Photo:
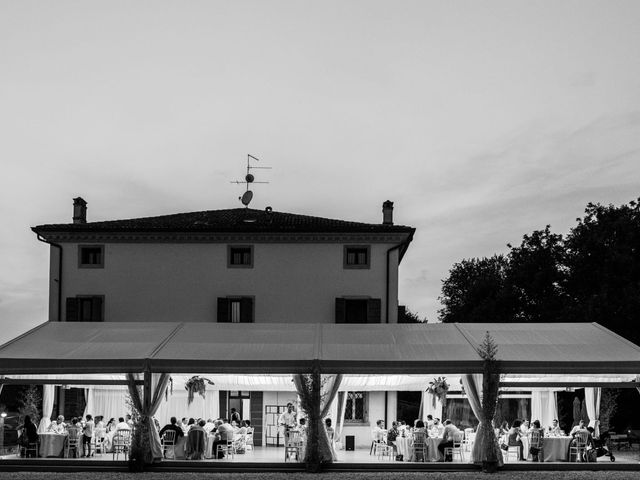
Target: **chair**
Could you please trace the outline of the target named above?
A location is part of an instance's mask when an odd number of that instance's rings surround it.
[[[301,449],[302,441],[301,437],[300,432],[294,431],[285,431],[285,462],[291,461],[294,457],[296,461],[301,461]]]
[[[24,455],[25,457],[29,457],[29,452],[33,452],[36,459],[38,456],[38,441],[34,442],[29,442],[25,445],[20,446],[20,456]]]
[[[413,432],[413,446],[415,458],[416,461],[426,462],[427,456],[427,437],[425,432]]]
[[[463,442],[464,450],[470,452],[472,449],[473,444],[475,441],[476,434],[472,428],[468,428],[464,430],[464,438]]]
[[[233,440],[227,440],[227,443],[218,443],[216,451],[216,458],[219,458],[219,454],[223,454],[225,458],[234,457],[235,453],[235,448]]]
[[[76,427],[69,427],[65,449],[65,457],[69,458],[72,449],[74,451],[73,458],[78,456],[80,441],[80,429]]]
[[[570,447],[570,456],[575,453],[575,461],[580,462],[584,461],[584,455],[586,451],[587,445],[588,436],[588,432],[582,431],[578,431],[575,435]]]
[[[248,427],[245,436],[245,450],[254,450],[254,438],[253,440],[254,431],[253,427]]]
[[[175,446],[176,430],[166,430],[163,435],[162,439],[163,449],[163,457],[167,459],[167,450],[171,451],[171,458],[175,458]]]
[[[540,431],[531,431],[530,440],[530,451],[534,448],[538,450],[538,453],[534,455],[532,452],[532,461],[540,461],[543,457],[542,448],[543,450],[543,438]]]
[[[206,445],[206,435],[205,431],[201,429],[191,428],[187,435],[186,451],[186,455],[187,459],[194,460],[200,460],[204,458],[205,449]]]
[[[112,446],[113,448],[113,459],[118,459],[121,452],[124,456],[125,460],[127,459],[131,444],[131,430],[121,429],[117,430],[113,438]]]
[[[95,430],[93,436],[91,440],[91,448],[95,455],[104,453],[104,438],[106,434],[106,429],[102,428]]]
[[[464,461],[464,454],[462,444],[464,436],[464,432],[457,432],[453,434],[453,447],[446,447],[444,450],[445,460],[447,456],[451,456],[452,460],[456,454],[460,457],[460,461]]]

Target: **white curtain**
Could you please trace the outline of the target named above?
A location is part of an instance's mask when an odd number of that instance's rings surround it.
[[[531,417],[531,421],[539,420],[543,428],[545,428],[552,425],[553,419],[557,419],[557,411],[556,396],[554,390],[532,390],[531,410],[532,412]]]
[[[585,390],[585,402],[587,410],[587,414],[590,420],[589,425],[595,429],[595,436],[599,437],[600,434],[599,429],[600,397],[601,399],[601,388],[597,387],[598,388],[587,387]]]
[[[42,417],[39,423],[38,429],[38,433],[42,433],[46,432],[51,422],[51,417],[53,408],[55,389],[55,385],[43,385],[42,410]]]
[[[184,417],[191,418],[215,419],[219,417],[219,389],[206,389],[204,400],[200,395],[195,395],[193,401],[189,406],[187,403],[187,391],[183,389],[180,390],[174,389],[173,393],[168,395],[168,399],[163,398],[157,411],[154,415],[161,425],[167,424],[173,415],[179,420]]]
[[[105,388],[93,389],[93,412],[89,412],[93,415],[100,415],[104,417],[105,426],[109,419],[114,418],[117,423],[119,417],[125,417],[130,411],[126,404],[127,392],[125,387],[120,388],[106,389]]]
[[[86,414],[90,414],[95,418],[96,415],[101,415],[94,412],[94,402],[95,394],[93,388],[84,388],[85,402],[85,409],[83,413],[83,418],[86,418]]]
[[[439,418],[443,421],[446,419],[442,418],[443,413],[443,409],[442,402],[438,399],[436,395],[426,392],[422,392],[422,407],[423,405],[422,413],[423,411],[422,419],[425,420],[429,414],[433,416],[433,418]]]

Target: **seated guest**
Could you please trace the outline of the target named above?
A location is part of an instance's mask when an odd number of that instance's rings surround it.
[[[22,426],[22,437],[21,435],[22,443],[26,448],[30,444],[37,443],[39,436],[37,432],[37,428],[35,424],[31,421],[31,417],[27,414],[24,419],[24,423]],[[27,459],[31,455],[35,456],[35,450],[26,449],[26,455]]]
[[[531,452],[533,462],[543,461],[543,456],[542,449],[543,445],[544,429],[542,429],[539,420],[535,420],[530,431],[531,443],[530,454]],[[538,440],[537,445],[533,445],[537,438]]]
[[[427,433],[424,422],[421,420],[416,420],[415,423],[415,427],[413,431],[415,433],[423,433],[426,435]]]
[[[393,443],[400,434],[399,428],[398,427],[399,425],[397,421],[392,421],[392,425],[390,429],[388,429],[387,434],[387,443]]]
[[[372,440],[378,443],[382,443],[383,442],[387,432],[385,428],[384,429],[385,426],[384,421],[380,419],[381,420],[377,420],[376,425],[372,430]]]
[[[95,419],[95,425],[96,429],[104,429],[105,427],[104,420],[103,422],[104,416],[96,416]]]
[[[218,454],[217,448],[219,444],[225,445],[233,441],[234,433],[232,428],[227,419],[222,419],[216,429],[216,433],[214,437],[213,448],[214,455],[216,455],[218,459],[224,458],[224,454],[222,452]]]
[[[330,442],[333,442],[334,438],[335,432],[332,426],[332,421],[330,418],[326,418],[328,419],[325,419],[325,428]]]
[[[242,420],[241,422],[241,426],[235,430],[234,431],[234,437],[240,436],[243,437],[246,435],[248,426],[247,421],[248,420]]]
[[[580,420],[578,425],[574,426],[570,432],[570,436],[575,436],[576,433],[581,430],[586,430],[584,420]]]
[[[524,452],[523,443],[521,439],[523,435],[521,429],[521,420],[515,420],[512,426],[507,435],[508,439],[507,446],[519,446],[519,451],[520,459],[526,462],[526,457],[524,456]]]
[[[563,434],[562,430],[561,430],[557,419],[553,419],[552,424],[553,425],[549,427],[549,434],[551,435],[560,436]]]
[[[498,430],[498,435],[501,436],[508,434],[509,428],[508,422],[507,421],[503,421],[501,424],[499,429]]]
[[[204,427],[203,427],[205,431],[208,434],[210,434],[214,428],[215,426],[215,425],[212,419],[208,419]]]
[[[126,417],[126,423],[132,428],[134,425],[134,423],[131,415],[129,414],[127,414]]]
[[[175,431],[175,440],[184,436],[183,430],[177,425],[177,421],[176,417],[170,417],[170,423],[164,426],[158,433],[161,439],[166,431]]]
[[[444,423],[444,429],[442,439],[437,448],[441,455],[444,457],[444,452],[445,448],[453,447],[454,435],[459,431],[456,426],[452,424],[451,420],[447,419]],[[452,461],[452,458],[445,457],[444,460],[445,462]]]
[[[197,425],[195,419],[193,418],[189,418],[187,425],[187,432],[191,430],[191,428],[192,428]]]
[[[118,422],[118,424],[116,424],[116,431],[119,430],[131,430],[131,426],[127,423],[123,417],[119,417]]]
[[[193,460],[200,460],[204,457],[206,433],[203,427],[207,423],[201,419],[199,424],[192,424],[187,435],[186,452],[186,458]]]
[[[116,426],[115,418],[112,417],[107,423],[105,429],[106,427],[106,432],[108,433],[115,430]]]
[[[306,418],[302,417],[304,418],[300,418],[299,423],[299,431],[301,432],[301,436],[304,440],[306,437],[307,431]],[[249,422],[247,426],[248,427],[250,426],[250,422],[246,419],[245,422]]]
[[[435,438],[442,438],[444,434],[445,426],[440,423],[440,419],[438,418],[434,418],[434,420],[432,428],[428,432],[430,437]]]
[[[187,434],[189,430],[188,423],[188,419],[185,417],[183,417],[179,426],[182,428],[185,435]]]
[[[56,421],[51,423],[48,429],[48,431],[53,433],[60,434],[64,434],[66,429],[66,425],[64,422],[64,417],[61,415],[59,415],[56,420]]]
[[[434,420],[432,415],[430,414],[428,414],[427,417],[427,421],[426,426],[427,430],[431,429],[432,425],[433,427]]]

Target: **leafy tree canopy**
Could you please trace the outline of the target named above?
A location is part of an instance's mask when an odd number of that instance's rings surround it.
[[[636,200],[622,206],[587,204],[584,218],[577,218],[577,224],[565,237],[552,233],[549,226],[525,236],[519,246],[508,245],[510,253],[489,258],[470,259],[454,264],[442,285],[440,320],[444,322],[597,322],[636,343],[640,342],[640,205]]]

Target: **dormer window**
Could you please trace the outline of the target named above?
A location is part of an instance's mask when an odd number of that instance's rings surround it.
[[[253,246],[228,246],[228,268],[253,268]]]
[[[343,265],[345,269],[366,269],[370,268],[370,246],[344,246],[344,261]]]
[[[78,264],[79,268],[104,268],[104,245],[80,245],[78,248]]]

